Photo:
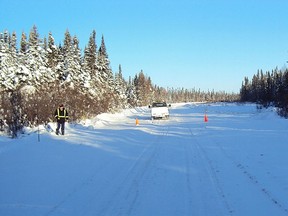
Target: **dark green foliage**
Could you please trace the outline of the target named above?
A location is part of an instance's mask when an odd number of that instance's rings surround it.
[[[255,102],[259,104],[259,107],[264,107],[275,106],[278,108],[278,112],[281,116],[288,117],[288,69],[278,70],[277,68],[271,72],[267,71],[265,74],[261,71],[258,71],[256,75],[253,76],[252,81],[245,77],[240,93],[241,101],[246,102]]]

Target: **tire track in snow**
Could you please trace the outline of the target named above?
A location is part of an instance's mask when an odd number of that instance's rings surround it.
[[[112,209],[113,215],[128,215],[132,212],[139,193],[138,187],[139,187],[138,183],[143,181],[142,179],[149,169],[155,158],[159,152],[159,141],[163,136],[167,136],[168,131],[169,127],[165,126],[152,142],[144,148],[138,157],[128,170],[126,175],[123,180],[115,190],[111,200],[106,203],[102,208],[98,209],[98,215],[110,215],[109,213]],[[44,216],[51,216],[56,215],[61,212],[65,212],[64,206],[80,194],[92,185],[95,179],[99,176],[101,172],[105,172],[106,168],[104,167],[109,167],[107,162],[104,166],[97,169],[80,184],[79,184],[72,190],[68,193],[57,203],[53,206],[50,209]],[[81,211],[81,215],[89,215],[84,206],[90,206],[96,202],[92,200],[98,199],[99,193],[103,193],[103,188],[98,188],[91,197],[88,202],[83,204],[83,210]],[[119,199],[116,197],[124,197],[124,202],[119,204]],[[112,185],[108,182],[106,182],[107,186]]]
[[[216,143],[222,153],[223,156],[234,165],[235,168],[241,172],[241,174],[245,176],[249,180],[252,185],[257,188],[257,190],[269,200],[270,200],[270,202],[282,211],[287,215],[288,215],[288,209],[285,205],[283,201],[276,197],[271,191],[272,190],[267,189],[267,186],[262,184],[261,181],[255,175],[248,171],[246,167],[240,162],[238,162],[231,156],[227,153],[221,144],[217,141],[211,140],[215,143]]]
[[[226,213],[225,215],[233,215],[234,210],[230,204],[227,199],[223,188],[220,182],[221,182],[217,174],[216,168],[214,167],[213,162],[209,157],[207,153],[204,148],[200,145],[198,140],[196,136],[197,135],[193,133],[191,128],[190,127],[186,128],[189,130],[190,135],[194,141],[193,144],[194,147],[193,150],[197,151],[198,154],[201,159],[201,161],[205,168],[207,173],[210,178],[211,182],[215,185],[215,189],[218,195],[220,201],[221,199],[226,211]]]
[[[195,215],[201,215],[201,206],[200,208],[201,203],[201,199],[195,199],[197,193],[197,196],[202,195],[198,193],[194,182],[193,181],[194,179],[192,175],[193,171],[193,167],[199,167],[199,166],[196,159],[195,151],[192,150],[190,146],[192,144],[190,143],[186,143],[185,146],[185,154],[186,168],[185,166],[186,172],[186,185],[189,196],[188,197],[188,212],[191,213],[198,213]],[[198,175],[197,182],[201,181],[199,176]]]
[[[169,126],[165,126],[161,133],[145,148],[144,148],[142,152],[135,161],[130,167],[119,185],[115,190],[112,196],[110,201],[109,199],[106,204],[102,207],[97,215],[132,215],[137,201],[139,197],[140,189],[140,183],[143,184],[143,182],[147,180],[145,176],[155,161],[159,152],[160,146],[159,141],[163,136],[167,136],[169,130]]]

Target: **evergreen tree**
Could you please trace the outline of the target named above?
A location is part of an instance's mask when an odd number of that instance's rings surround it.
[[[55,45],[55,41],[53,36],[51,32],[49,32],[48,39],[47,51],[46,55],[47,63],[47,67],[50,68],[53,72],[54,73],[56,72],[56,68],[58,64],[59,60],[59,52],[57,46]]]
[[[100,48],[99,49],[97,57],[97,62],[98,80],[98,86],[102,90],[100,96],[101,94],[101,101],[102,99],[105,105],[104,109],[108,109],[109,111],[109,107],[114,107],[115,105],[115,99],[113,94],[114,90],[114,80],[113,73],[110,67],[110,63],[107,52],[106,47],[104,40],[104,36],[102,35]]]
[[[137,99],[136,88],[133,81],[132,80],[131,76],[130,75],[129,79],[126,92],[127,100],[128,104],[133,107],[137,106]]]
[[[113,87],[113,73],[110,67],[110,63],[107,52],[104,40],[104,36],[102,36],[101,43],[101,45],[98,52],[97,64],[97,68],[100,74],[100,81],[104,84],[104,88],[109,88],[106,90],[111,90]]]
[[[21,53],[26,54],[27,50],[27,37],[25,33],[23,32],[22,31],[20,46],[20,51]]]
[[[241,99],[242,102],[249,101],[251,100],[250,94],[251,88],[248,77],[245,77],[244,80],[244,82],[242,82],[242,86],[240,91]]]
[[[96,32],[97,31],[93,30],[92,34],[91,34],[89,39],[88,46],[85,50],[85,57],[84,55],[85,67],[86,65],[88,72],[89,70],[92,78],[93,78],[97,77],[96,64],[97,53],[96,38]]]
[[[123,78],[121,65],[119,65],[119,68],[118,73],[115,74],[115,81],[113,87],[114,85],[115,99],[116,107],[123,108],[127,107],[127,97],[126,92],[127,88],[127,84],[124,78]]]
[[[9,132],[12,137],[17,137],[18,131],[22,130],[21,119],[21,106],[22,100],[20,90],[22,82],[21,83],[18,63],[17,52],[16,43],[17,45],[16,38],[16,33],[13,33],[11,38],[8,32],[4,32],[4,37],[1,37],[0,44],[0,66],[1,74],[0,72],[1,92],[1,99],[7,99],[7,103],[1,105],[2,109],[7,107],[10,111],[0,111],[7,116],[5,120],[9,126],[8,134]]]
[[[278,106],[279,114],[283,116],[288,117],[288,96],[287,98],[288,92],[288,76],[287,69],[284,71],[279,70],[277,68],[270,73],[269,71],[264,74],[262,70],[258,71],[253,77],[252,82],[248,82],[248,78],[245,77],[244,84],[242,84],[241,92],[241,101],[245,101],[256,102],[259,104],[259,107],[267,107],[273,105]]]
[[[153,99],[153,92],[152,83],[150,77],[147,78],[144,74],[145,73],[141,70],[138,75],[135,76],[134,80],[134,84],[136,89],[137,101],[137,105],[141,106],[150,104]]]
[[[67,30],[66,30],[64,42],[64,44],[61,51],[62,51],[63,61],[64,65],[63,66],[63,81],[66,81],[67,85],[69,85],[74,88],[76,78],[76,74],[79,74],[80,66],[81,68],[80,58],[78,55],[80,51],[78,46],[79,44],[78,39],[74,37],[72,42],[72,38],[69,31]],[[76,57],[75,55],[76,52]]]
[[[91,94],[96,97],[98,96],[98,93],[99,89],[97,89],[98,77],[96,66],[96,61],[97,55],[96,48],[97,50],[96,41],[96,32],[94,29],[89,38],[88,46],[86,47],[85,48],[84,52],[83,71],[86,76],[89,82],[88,86],[86,83],[86,85],[89,89],[90,94]]]
[[[27,54],[25,56],[25,63],[26,67],[30,72],[31,76],[29,78],[29,84],[38,86],[42,84],[44,82],[45,84],[48,80],[42,75],[46,73],[45,68],[46,70],[45,57],[46,55],[44,50],[42,48],[39,43],[40,40],[38,31],[36,26],[34,25],[30,32],[29,37]]]
[[[70,78],[73,85],[83,89],[88,81],[87,77],[82,72],[81,52],[81,51],[79,47],[79,41],[77,37],[75,35],[72,39],[71,56],[70,68],[71,72],[70,75],[69,79]]]
[[[17,68],[17,58],[15,58],[15,53],[12,52],[12,49],[10,49],[10,46],[8,38],[9,38],[9,34],[6,30],[0,40],[0,69],[1,71],[0,76],[0,80],[2,89],[7,90],[11,90],[15,89],[15,82],[17,82],[17,78],[15,81],[15,76]]]

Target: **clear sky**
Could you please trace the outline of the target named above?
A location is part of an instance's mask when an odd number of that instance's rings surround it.
[[[37,26],[41,39],[51,31],[57,44],[62,43],[66,29],[72,34],[79,38],[82,51],[87,44],[91,32],[96,29],[97,45],[100,46],[101,36],[104,35],[107,50],[113,71],[117,73],[119,64],[121,64],[123,75],[127,79],[142,70],[146,75],[151,77],[153,84],[163,87],[171,87],[176,88],[183,87],[188,89],[193,88],[204,90],[223,90],[229,92],[238,92],[245,76],[252,77],[260,68],[265,72],[277,67],[281,69],[287,67],[288,53],[288,0],[282,0],[129,0],[89,0],[73,1],[65,0],[0,0],[0,31],[8,30],[11,34],[14,30],[18,37],[18,44],[23,31],[28,35],[33,25]]]

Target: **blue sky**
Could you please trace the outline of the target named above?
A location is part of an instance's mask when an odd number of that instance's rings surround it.
[[[117,72],[121,63],[123,75],[127,79],[142,70],[146,75],[151,77],[153,83],[161,87],[186,88],[199,88],[205,91],[213,89],[217,91],[238,92],[245,76],[252,78],[259,68],[269,72],[276,67],[280,69],[287,67],[288,53],[288,0],[166,0],[83,0],[79,1],[59,0],[44,1],[40,0],[0,0],[0,31],[8,30],[11,34],[14,30],[18,37],[18,42],[23,31],[28,35],[33,25],[36,25],[42,38],[51,31],[57,44],[63,42],[66,29],[79,38],[82,50],[87,45],[90,34],[95,28],[97,36],[98,47],[103,33],[107,49],[113,72]]]

